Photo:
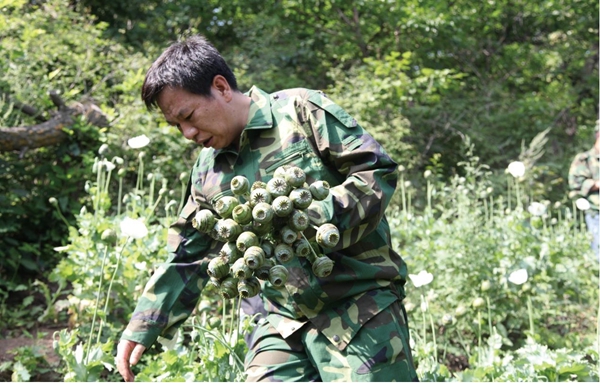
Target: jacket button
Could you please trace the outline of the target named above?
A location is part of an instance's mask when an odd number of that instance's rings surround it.
[[[334,342],[336,342],[336,343],[340,341],[340,337],[338,335],[334,335],[333,338]]]

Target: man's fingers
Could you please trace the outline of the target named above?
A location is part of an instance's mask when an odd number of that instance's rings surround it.
[[[140,344],[136,344],[129,360],[131,365],[133,365],[137,364],[140,359],[146,348],[142,345]]]
[[[134,381],[135,377],[130,367],[132,364],[136,364],[139,360],[142,354],[145,350],[145,347],[140,344],[127,340],[121,340],[117,347],[117,353],[116,360],[117,368],[119,372],[122,376],[126,382],[130,382]]]

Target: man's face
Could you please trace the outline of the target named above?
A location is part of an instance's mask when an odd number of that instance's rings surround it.
[[[225,148],[240,136],[242,129],[235,126],[227,109],[227,101],[219,91],[213,87],[212,92],[212,97],[207,97],[194,94],[180,88],[165,88],[159,95],[157,101],[158,105],[169,124],[177,127],[186,138],[204,147],[211,147],[217,149]]]

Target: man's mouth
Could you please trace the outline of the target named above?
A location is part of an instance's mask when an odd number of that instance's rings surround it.
[[[201,143],[202,146],[206,148],[212,146],[213,137],[211,137],[207,139],[202,142]]]

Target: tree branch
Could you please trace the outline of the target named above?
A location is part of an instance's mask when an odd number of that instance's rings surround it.
[[[16,109],[29,116],[33,117],[36,121],[41,122],[45,122],[46,120],[39,111],[35,108],[29,105],[11,99],[8,94],[2,93],[0,95],[6,102],[11,103]]]
[[[84,115],[88,123],[94,126],[101,127],[107,127],[109,123],[106,117],[102,112],[100,108],[91,103],[74,103],[71,108],[67,106],[57,92],[53,91],[48,94],[55,106],[59,109],[52,118],[37,125],[2,128],[0,128],[0,152],[17,151],[25,152],[26,150],[58,144],[68,137],[63,128],[72,126],[74,116]]]

